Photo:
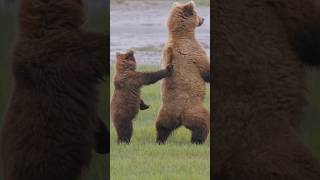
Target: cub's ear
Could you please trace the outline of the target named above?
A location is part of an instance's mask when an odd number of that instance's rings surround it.
[[[134,52],[131,48],[127,53],[128,56],[134,56]]]
[[[121,54],[122,53],[116,52],[116,56],[119,57]]]
[[[195,6],[194,7],[194,3],[195,2],[191,1],[184,6],[183,7],[183,13],[185,17],[189,17],[193,15],[194,8]]]

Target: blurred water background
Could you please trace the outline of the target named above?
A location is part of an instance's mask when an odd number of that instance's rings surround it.
[[[136,59],[139,64],[160,65],[162,50],[167,40],[168,35],[167,30],[167,26],[166,24],[168,15],[174,1],[164,0],[152,0],[148,1],[142,0],[127,1],[121,0],[114,0],[111,4],[110,15],[111,13],[110,24],[110,57],[111,63],[115,63],[115,56],[116,52],[125,52],[132,48],[135,52]],[[209,55],[210,53],[210,9],[208,5],[209,1],[195,1],[197,5],[197,10],[199,15],[205,18],[204,24],[196,29],[196,36],[203,46]]]

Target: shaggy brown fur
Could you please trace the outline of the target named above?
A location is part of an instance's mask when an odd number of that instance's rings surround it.
[[[213,57],[215,64],[213,73],[214,83],[213,87],[214,97],[212,102],[214,118],[213,129],[213,161],[214,179],[219,180],[320,180],[320,165],[309,149],[304,146],[299,137],[298,129],[298,120],[302,117],[303,107],[305,102],[304,95],[305,91],[304,68],[303,62],[310,64],[319,64],[319,54],[320,32],[319,28],[320,20],[320,10],[313,0],[298,0],[294,1],[280,0],[215,0],[212,11],[213,15]]]
[[[175,3],[172,8],[168,21],[169,39],[163,53],[163,65],[166,65],[171,62],[175,68],[171,77],[164,80],[161,86],[161,90],[163,98],[163,103],[156,122],[157,136],[157,143],[164,143],[172,131],[182,125],[191,130],[192,132],[191,143],[203,143],[206,139],[209,131],[210,115],[206,108],[202,105],[205,95],[205,81],[210,81],[210,69],[209,60],[205,52],[200,44],[195,38],[195,28],[203,23],[204,19],[198,16],[196,11],[194,2],[190,2],[185,4]]]
[[[116,72],[114,79],[114,85],[115,89],[114,93],[112,97],[111,106],[111,117],[118,136],[118,143],[124,142],[125,143],[129,143],[131,138],[133,129],[132,125],[132,121],[138,112],[140,107],[141,111],[149,107],[140,99],[140,90],[143,85],[149,85],[154,83],[163,78],[167,77],[171,74],[172,70],[172,66],[168,65],[165,70],[161,70],[156,72],[150,72],[144,73],[135,71],[136,67],[136,62],[134,56],[133,51],[129,51],[128,53],[123,54],[117,53]]]
[[[19,19],[19,29],[12,55],[12,69],[14,77],[14,87],[8,110],[6,114],[3,128],[1,132],[1,156],[2,174],[5,180],[77,180],[83,171],[89,164],[93,148],[100,153],[107,153],[109,136],[105,125],[99,118],[97,112],[97,84],[107,73],[107,49],[108,38],[105,34],[85,32],[79,28],[84,22],[83,4],[81,0],[21,0]]]

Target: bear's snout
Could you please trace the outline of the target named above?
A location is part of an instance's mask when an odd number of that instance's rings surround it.
[[[205,19],[204,18],[199,16],[198,19],[199,17],[199,21],[198,26],[201,26],[204,22]]]

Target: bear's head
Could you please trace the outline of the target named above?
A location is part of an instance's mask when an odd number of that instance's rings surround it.
[[[117,72],[134,71],[136,68],[136,63],[134,55],[134,52],[131,50],[126,53],[116,53],[116,68]]]
[[[280,21],[283,25],[284,29],[288,35],[288,37],[292,46],[292,50],[294,50],[304,62],[307,65],[318,67],[320,66],[320,1],[316,0],[301,1],[273,0],[267,0],[266,3],[267,6],[273,9],[277,16]]]
[[[45,32],[51,30],[62,30],[62,31],[78,29],[85,21],[84,5],[82,0],[22,0],[20,6],[19,17],[19,21],[20,31],[24,33],[34,34],[36,36],[41,36]]]
[[[196,8],[194,1],[190,1],[190,2],[183,4],[176,2],[174,3],[169,16],[167,23],[169,32],[176,33],[192,32],[196,29],[195,28],[202,25],[205,19],[197,15]]]

